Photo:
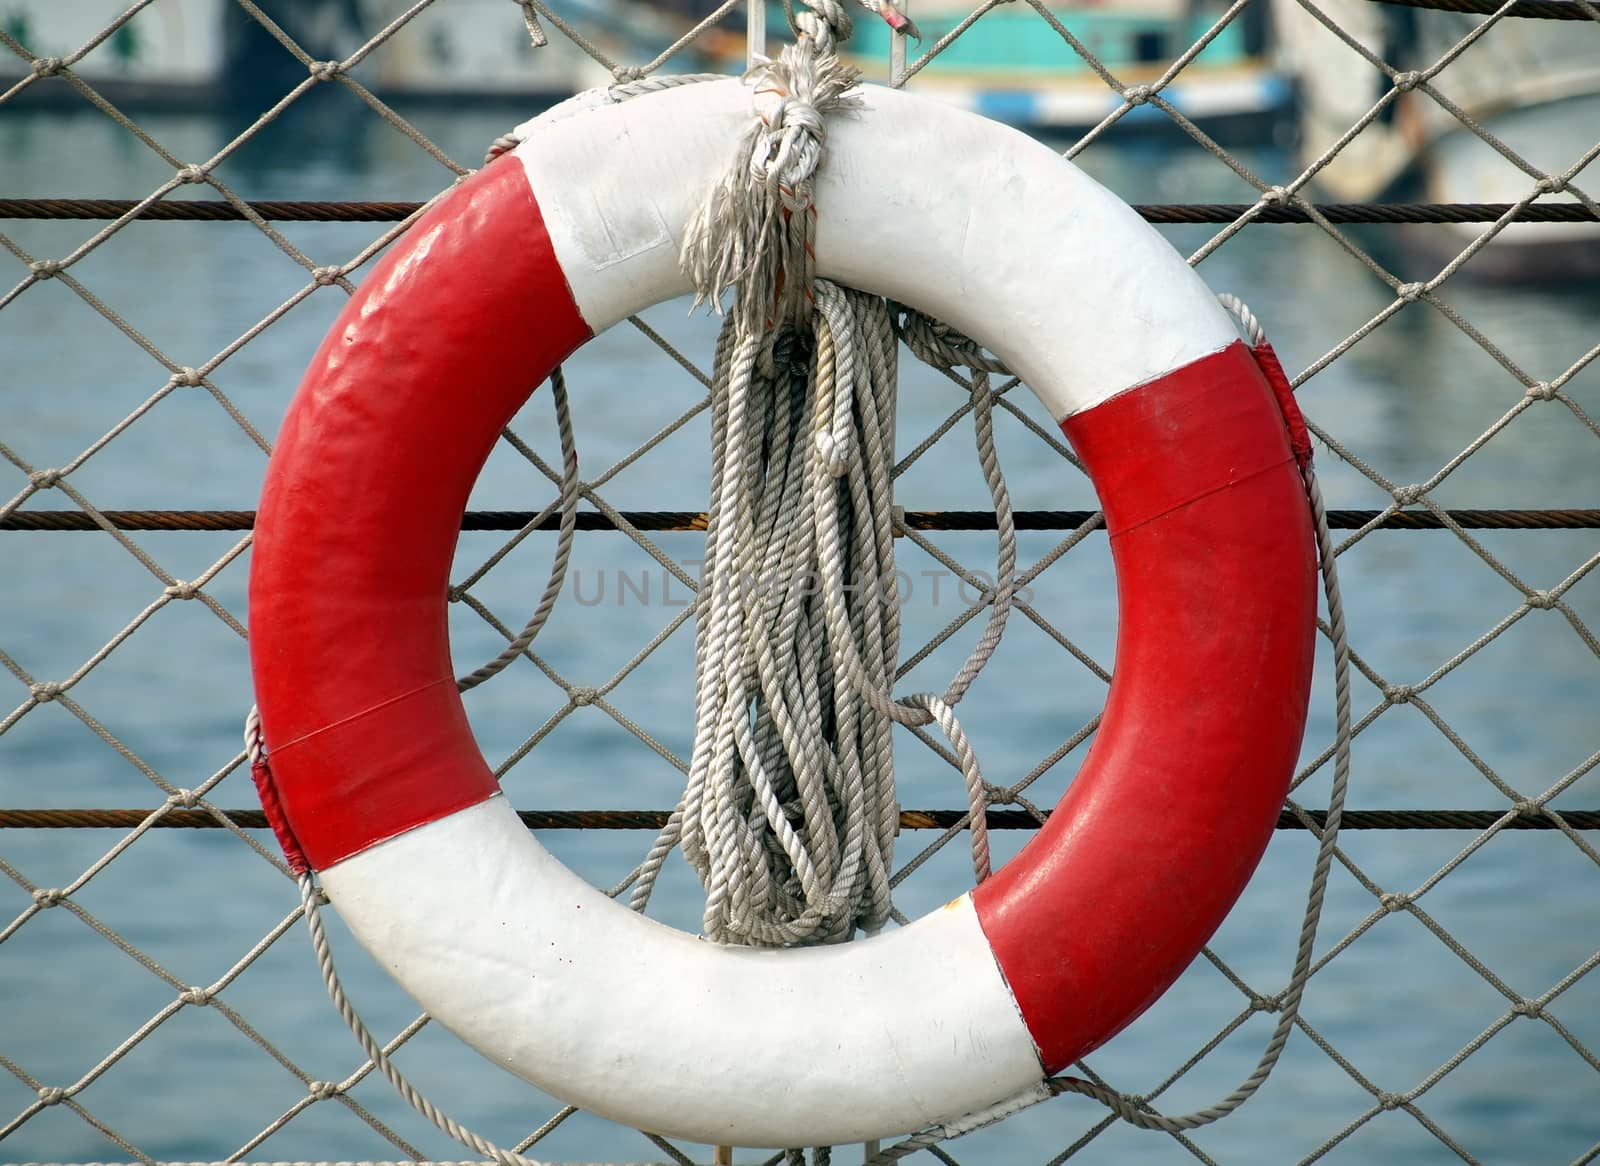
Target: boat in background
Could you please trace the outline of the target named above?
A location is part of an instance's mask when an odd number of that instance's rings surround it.
[[[558,29],[544,27],[546,44],[535,48],[515,5],[503,0],[456,0],[421,10],[403,28],[351,71],[353,76],[386,101],[503,103],[522,107],[559,101],[581,90],[611,84],[611,73]],[[316,59],[343,60],[415,7],[414,0],[280,0],[272,9],[272,18]],[[652,0],[564,0],[559,9],[563,18],[610,59],[626,62],[646,60],[664,50],[692,26],[685,16]],[[236,9],[234,47],[241,75],[257,93],[245,99],[257,104],[267,77],[277,77],[265,88],[281,90],[303,76],[303,69],[259,23]]]
[[[1430,82],[1490,134],[1543,173],[1560,176],[1592,148],[1595,125],[1600,125],[1600,28],[1587,23],[1507,18],[1497,23]],[[1315,175],[1314,184],[1335,201],[1515,202],[1530,195],[1537,179],[1509,160],[1426,93],[1405,91]],[[1303,164],[1309,165],[1329,148],[1392,86],[1387,77],[1291,0],[1273,0],[1280,59],[1300,80],[1299,132]],[[1514,282],[1600,276],[1600,223],[1513,223],[1463,266],[1463,273],[1485,280]],[[1365,0],[1319,0],[1319,7],[1355,39],[1400,71],[1428,69],[1485,18],[1478,16],[1378,4]],[[1441,267],[1487,228],[1482,224],[1449,224],[1432,228],[1410,227],[1403,236],[1407,246]],[[1540,201],[1573,201],[1572,194],[1541,194]]]
[[[71,68],[112,103],[132,109],[199,109],[224,104],[253,108],[278,100],[306,79],[306,67],[267,28],[231,0],[163,0],[141,10]],[[351,75],[387,102],[452,101],[549,104],[581,90],[610,83],[611,73],[555,28],[547,29],[547,43],[535,49],[515,6],[503,0],[454,0],[424,9],[351,70]],[[415,6],[413,0],[276,0],[265,9],[281,30],[315,60],[344,60]],[[564,0],[561,14],[602,52],[621,62],[648,60],[676,41],[694,23],[678,6],[647,0]],[[0,27],[37,55],[67,57],[126,12],[127,0],[0,0]],[[31,83],[12,99],[20,104],[80,107],[84,98],[62,78]],[[27,75],[25,62],[0,49],[0,93]]]
[[[987,12],[906,83],[908,89],[1029,130],[1082,134],[1123,105],[1122,99],[1036,11],[1025,5],[1006,5]],[[1211,135],[1232,141],[1270,139],[1288,124],[1294,86],[1271,58],[1264,9],[1252,5],[1220,32],[1161,92],[1161,97]],[[1220,18],[1227,6],[1215,0],[1123,0],[1115,4],[1051,5],[1054,16],[1125,85],[1151,84]],[[931,47],[970,16],[972,5],[961,0],[916,0],[910,10],[923,39],[909,47],[910,58]],[[881,21],[858,19],[848,52],[871,76],[883,76],[891,31]],[[1133,107],[1118,126],[1147,130],[1174,129],[1175,124],[1162,109],[1148,104]],[[783,27],[781,10],[776,10],[775,27]]]
[[[202,108],[225,99],[227,92],[227,9],[238,11],[229,0],[167,0],[150,6],[125,23],[71,67],[111,103],[131,108]],[[0,29],[38,56],[66,58],[96,37],[129,7],[125,0],[5,0],[0,5]],[[84,98],[62,78],[42,78],[11,97],[7,103],[82,107]],[[0,47],[0,92],[6,91],[29,74],[27,63]]]
[[[71,68],[112,102],[130,109],[196,109],[226,104],[254,108],[277,100],[305,80],[306,67],[264,26],[231,0],[163,0],[137,13]],[[534,48],[514,5],[504,0],[458,0],[424,9],[350,72],[386,102],[451,101],[547,104],[612,80],[609,72],[558,30],[550,27],[545,46]],[[1035,11],[1017,4],[990,10],[909,81],[909,89],[1026,129],[1081,134],[1120,107],[1121,99]],[[1263,10],[1254,5],[1219,34],[1160,95],[1206,131],[1227,140],[1259,140],[1287,122],[1293,86],[1269,59]],[[1121,0],[1114,6],[1088,3],[1054,10],[1060,20],[1127,85],[1151,84],[1223,13],[1222,0]],[[565,0],[561,15],[613,61],[642,62],[657,56],[705,16],[688,0]],[[281,30],[315,60],[343,60],[414,7],[411,0],[275,0],[268,13]],[[66,57],[125,12],[126,0],[2,0],[0,26],[35,54]],[[673,70],[739,72],[745,65],[742,19],[734,16],[677,53]],[[848,53],[873,79],[886,79],[890,30],[881,21],[858,19]],[[965,0],[917,0],[914,11],[926,49],[971,15]],[[72,85],[57,77],[28,85],[13,101],[76,107],[84,100]],[[1120,119],[1126,129],[1172,128],[1171,119],[1154,105],[1140,105]],[[25,62],[0,53],[0,92],[26,75]],[[767,25],[784,28],[783,9],[774,3]]]

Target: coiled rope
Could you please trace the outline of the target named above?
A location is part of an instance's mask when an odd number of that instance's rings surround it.
[[[849,32],[849,19],[835,0],[821,0],[795,15],[797,42],[750,74],[759,112],[740,139],[732,163],[689,224],[682,259],[701,299],[717,306],[730,288],[734,296],[719,341],[713,381],[713,465],[705,563],[697,600],[696,736],[685,794],[640,870],[631,905],[642,910],[670,851],[679,846],[707,889],[703,933],[718,942],[773,946],[839,941],[880,928],[890,917],[890,855],[899,817],[893,787],[891,726],[939,724],[960,764],[972,813],[974,871],[981,881],[990,871],[982,773],[953,711],[999,642],[1014,586],[1014,523],[993,447],[990,386],[980,367],[973,382],[980,454],[1001,521],[1001,554],[992,617],[972,655],[944,694],[891,695],[899,643],[892,496],[896,329],[885,301],[815,278],[813,179],[824,157],[827,115],[856,108],[859,72],[839,61],[835,43]],[[930,323],[907,334],[926,338],[919,352],[947,366],[966,361],[970,347],[940,346]]]

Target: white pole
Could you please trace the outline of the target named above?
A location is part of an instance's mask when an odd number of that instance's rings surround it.
[[[766,9],[766,0],[747,0],[747,68],[753,68],[758,57],[765,57],[767,52]]]
[[[897,86],[903,83],[903,78],[907,63],[906,35],[902,30],[891,29],[889,73],[889,82],[891,86]],[[909,0],[900,0],[898,6],[902,14],[909,16]]]

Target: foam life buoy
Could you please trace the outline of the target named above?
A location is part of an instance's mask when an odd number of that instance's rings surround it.
[[[1244,888],[1272,832],[1304,730],[1313,654],[1315,542],[1282,404],[1204,284],[1149,225],[1054,152],[1009,129],[893,91],[868,89],[863,110],[830,124],[829,158],[818,179],[818,274],[912,304],[980,340],[1026,380],[1078,450],[1103,500],[1121,608],[1113,682],[1094,746],[1046,827],[986,883],[910,926],[852,944],[782,951],[718,947],[628,912],[564,868],[520,824],[474,744],[454,682],[445,626],[448,573],[469,491],[501,428],[563,357],[628,314],[690,290],[677,262],[684,226],[751,112],[750,91],[731,80],[694,85],[536,125],[526,142],[450,192],[385,255],[324,340],[284,421],[261,499],[251,571],[252,661],[281,839],[304,855],[358,941],[439,1021],[497,1063],[567,1101],[642,1129],[700,1141],[771,1147],[863,1141],[955,1119],[1026,1090],[1108,1039],[1156,999],[1193,958]]]

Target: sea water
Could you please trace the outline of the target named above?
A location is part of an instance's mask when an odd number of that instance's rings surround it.
[[[32,885],[61,888],[104,861],[67,908],[43,910],[0,943],[0,1127],[35,1101],[37,1086],[69,1086],[114,1057],[67,1105],[40,1112],[0,1142],[0,1160],[209,1159],[374,1159],[465,1154],[410,1111],[376,1074],[252,1141],[309,1095],[304,1080],[344,1081],[364,1060],[325,996],[299,924],[228,980],[214,1007],[167,1010],[180,988],[223,979],[297,906],[295,886],[238,838],[221,830],[154,830],[123,848],[122,830],[1,831],[0,858]],[[1478,837],[1472,831],[1347,833],[1331,882],[1317,952],[1347,945],[1313,978],[1282,1065],[1258,1097],[1232,1118],[1180,1140],[1115,1124],[1078,1148],[1077,1162],[1295,1162],[1358,1123],[1329,1153],[1333,1161],[1455,1161],[1449,1140],[1484,1163],[1567,1162],[1600,1142],[1600,976],[1579,977],[1536,1018],[1505,1019],[1515,998],[1541,996],[1595,957],[1600,867],[1559,832],[1502,832],[1475,849],[1409,911],[1372,918],[1380,892],[1414,892]],[[272,437],[306,363],[346,296],[322,287],[234,351],[232,346],[306,287],[309,273],[266,233],[247,224],[136,223],[114,233],[58,278],[27,288],[0,312],[0,441],[34,469],[63,466],[121,426],[68,480],[97,508],[253,509]],[[1553,806],[1597,807],[1596,657],[1561,611],[1529,611],[1484,646],[1478,641],[1522,609],[1523,593],[1453,533],[1374,531],[1339,558],[1357,668],[1354,714],[1365,721],[1387,685],[1418,684],[1466,654],[1415,703],[1387,708],[1356,737],[1350,807],[1502,809],[1581,772]],[[169,785],[194,789],[231,763],[252,698],[245,641],[201,601],[156,603],[167,583],[106,533],[0,533],[0,649],[34,681],[64,681],[143,619],[60,700],[26,710],[0,734],[0,805],[157,808]],[[1298,394],[1312,421],[1396,486],[1427,481],[1516,405],[1525,388],[1458,325],[1426,304],[1411,304],[1308,381]],[[1033,606],[1089,663],[1022,615],[959,713],[991,783],[1013,785],[1096,715],[1111,665],[1117,603],[1103,534],[1093,534],[1033,582]],[[632,729],[597,706],[572,711],[504,776],[505,791],[522,808],[664,808],[675,802],[692,739],[692,624],[686,624],[607,696]],[[230,154],[215,172],[243,198],[420,200],[451,182],[452,172],[350,99],[294,107]],[[1395,299],[1379,279],[1314,226],[1250,227],[1199,266],[1212,288],[1238,293],[1259,313],[1292,375],[1324,357]],[[615,532],[580,534],[562,603],[534,650],[569,685],[605,686],[682,608],[688,594],[671,570]],[[140,198],[172,174],[170,163],[98,114],[0,112],[0,195]],[[1535,403],[1444,479],[1431,496],[1444,507],[1595,507],[1598,438],[1562,402]],[[701,384],[625,325],[567,365],[584,476],[591,481],[705,397]],[[1558,272],[1547,288],[1508,290],[1450,281],[1440,294],[1534,380],[1555,378],[1596,345],[1597,291],[1563,285]],[[1159,1004],[1089,1062],[1119,1089],[1152,1091],[1241,1013],[1246,997],[1204,957]],[[1212,948],[1234,976],[1266,996],[1285,986],[1314,852],[1308,834],[1282,831]],[[515,1144],[561,1108],[430,1024],[398,1053],[399,1065],[454,1116],[501,1144]],[[1078,160],[1129,202],[1250,202],[1255,192],[1192,143],[1109,140]],[[706,500],[708,427],[703,411],[600,488],[619,509],[699,510]],[[498,766],[567,704],[562,688],[525,660],[466,700],[483,753]],[[131,543],[244,623],[249,556],[236,533],[133,533]],[[960,1162],[1046,1162],[1099,1127],[1103,1110],[1067,1097],[947,1147]],[[1018,509],[1094,508],[1089,484],[1015,416],[997,413],[998,445]],[[895,499],[910,511],[987,507],[966,421],[902,474]],[[1555,587],[1600,552],[1594,531],[1473,533],[1503,571],[1537,590]],[[907,657],[967,610],[954,575],[907,538],[899,541]],[[1211,1103],[1247,1075],[1271,1029],[1254,1014],[1155,1102],[1166,1113]],[[544,585],[554,536],[532,535],[474,591],[504,623],[518,628]],[[555,1160],[656,1160],[664,1152],[625,1128],[578,1114],[530,1151]],[[335,948],[354,1000],[384,1038],[408,1025],[417,1009],[335,924]],[[646,834],[543,832],[541,841],[599,886],[616,883],[649,846]],[[962,390],[906,358],[898,424],[904,454],[964,403]],[[140,117],[152,137],[185,163],[211,158],[249,124],[223,113]],[[900,803],[912,808],[962,805],[958,775],[907,734],[896,743]],[[479,481],[474,509],[538,509],[555,497],[548,479],[504,447]],[[489,112],[422,111],[413,120],[445,154],[469,166],[512,119]],[[389,229],[381,223],[273,225],[315,265],[345,264]],[[896,892],[913,917],[966,888],[972,872],[959,837]],[[0,228],[30,258],[64,258],[104,227],[95,222],[6,222]],[[679,302],[645,313],[647,322],[707,368],[717,322]],[[1385,493],[1319,443],[1330,507],[1381,508]],[[940,689],[974,642],[972,619],[900,681],[899,692]],[[461,672],[495,655],[504,639],[463,604],[452,609],[453,649]],[[652,908],[667,923],[697,929],[700,888],[675,859]],[[170,376],[145,345],[188,367],[231,352],[209,375],[252,434],[206,389],[182,388],[141,409]],[[1430,276],[1395,227],[1352,237],[1406,280]],[[1304,758],[1318,757],[1333,739],[1327,646],[1323,645]],[[537,394],[515,426],[549,462],[560,464],[547,394]],[[993,571],[993,533],[929,536],[969,568]],[[1402,1108],[1364,1120],[1382,1095],[1415,1091],[1488,1030],[1488,1043]],[[1082,760],[1081,745],[1038,777],[1025,796],[1049,806]],[[510,536],[476,532],[461,539],[456,578],[469,574]],[[1600,628],[1600,586],[1590,574],[1564,596],[1587,629]],[[253,807],[249,776],[237,768],[206,795],[219,807]],[[651,535],[659,554],[693,575],[699,536]],[[1593,417],[1600,409],[1600,373],[1586,367],[1563,390]],[[1238,156],[1270,182],[1291,176],[1287,155],[1257,147]],[[0,927],[29,908],[29,892],[0,877]],[[1066,531],[1019,535],[1024,567],[1046,556]],[[0,718],[27,701],[25,684],[0,674]],[[776,1008],[762,1042],[817,1018]],[[1217,228],[1162,228],[1187,255]],[[1296,794],[1309,807],[1327,798],[1326,764]],[[1006,398],[1048,433],[1051,422],[1020,389]],[[0,497],[25,488],[25,473],[0,462]],[[0,255],[0,290],[26,276],[20,260]],[[934,838],[910,830],[897,839],[902,862]],[[75,508],[62,493],[42,492],[25,509]],[[997,835],[997,858],[1016,852],[1022,833]]]

